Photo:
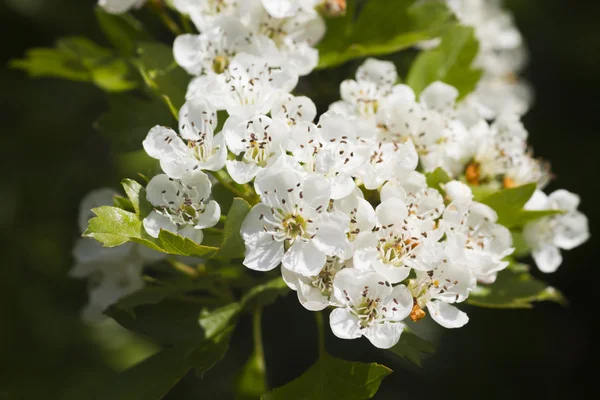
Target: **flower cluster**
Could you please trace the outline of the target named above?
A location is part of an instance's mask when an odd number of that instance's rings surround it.
[[[211,178],[231,178],[231,185],[245,188],[257,201],[243,222],[240,233],[246,248],[243,264],[252,270],[269,271],[281,266],[281,275],[305,308],[315,311],[333,307],[329,322],[335,335],[346,340],[366,336],[376,347],[389,348],[397,343],[407,320],[418,321],[428,315],[444,328],[458,328],[468,323],[468,316],[454,305],[466,300],[479,283],[492,284],[514,250],[510,229],[498,223],[498,215],[492,208],[474,199],[473,188],[495,191],[533,183],[539,188],[526,209],[565,211],[526,224],[523,234],[541,271],[553,272],[561,262],[559,248],[571,250],[589,237],[586,217],[576,210],[580,199],[562,189],[547,197],[541,192],[550,177],[548,166],[533,157],[520,116],[527,108],[526,101],[515,102],[515,87],[490,90],[520,68],[514,54],[522,54],[522,40],[507,14],[485,1],[447,1],[462,22],[475,26],[481,49],[476,63],[486,71],[478,90],[464,101],[458,102],[459,90],[443,82],[433,82],[418,95],[408,85],[400,84],[394,63],[369,58],[358,68],[355,78],[343,81],[340,90],[341,98],[319,117],[312,99],[292,94],[300,76],[310,73],[318,63],[318,54],[314,46],[324,34],[324,24],[315,7],[319,1],[279,0],[175,0],[175,7],[191,17],[201,34],[185,34],[176,38],[173,52],[177,63],[193,76],[187,92],[187,102],[179,111],[178,130],[157,126],[150,131],[142,145],[149,156],[158,160],[164,173],[151,179],[145,193],[154,210],[142,222],[147,233],[156,239],[163,229],[202,243],[204,229],[216,226],[222,210],[211,197]],[[442,169],[450,179],[441,185],[429,186],[426,174]],[[140,259],[137,255],[134,274],[139,278]],[[219,125],[218,112],[227,117]]]

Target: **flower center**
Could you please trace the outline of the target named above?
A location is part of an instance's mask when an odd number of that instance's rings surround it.
[[[214,58],[212,65],[212,68],[215,73],[220,74],[224,72],[227,68],[229,65],[229,58],[223,55],[219,55]]]
[[[420,243],[419,241],[413,238],[404,239],[403,236],[391,233],[387,236],[380,238],[377,247],[381,261],[387,264],[399,267],[404,265],[404,261],[406,257],[415,258],[414,251]]]
[[[299,236],[303,236],[306,231],[306,222],[302,216],[298,215],[290,215],[282,221],[282,226],[285,234],[288,238],[293,239]]]

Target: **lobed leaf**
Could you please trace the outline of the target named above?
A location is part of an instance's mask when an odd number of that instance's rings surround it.
[[[370,399],[375,395],[383,379],[393,371],[388,368],[376,363],[364,363],[341,360],[326,354],[301,376],[293,381],[281,387],[274,389],[261,397],[262,400],[291,400],[300,399],[323,400],[336,399],[355,400]]]
[[[320,59],[318,68],[327,68],[339,65],[354,58],[390,54],[412,46],[422,41],[438,37],[442,32],[455,23],[451,12],[443,2],[438,1],[425,3],[412,0],[371,0],[365,3],[355,19],[356,9],[356,0],[348,0],[345,16],[327,19],[327,34],[318,46]]]
[[[423,354],[431,354],[435,353],[435,349],[432,343],[426,340],[421,338],[410,331],[405,329],[401,336],[399,342],[388,350],[398,356],[406,359],[418,367],[422,367],[423,358]]]
[[[475,88],[482,74],[481,70],[473,68],[472,64],[479,50],[479,44],[474,34],[474,28],[462,26],[455,26],[442,36],[440,45],[430,50],[421,52],[411,66],[407,78],[407,83],[418,95],[430,84],[436,81],[441,81],[453,86],[459,91],[459,99],[472,92]]]

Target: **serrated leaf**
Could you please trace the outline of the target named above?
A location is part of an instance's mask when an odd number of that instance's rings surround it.
[[[433,171],[425,174],[427,183],[429,187],[434,188],[443,193],[444,191],[441,185],[451,181],[451,179],[447,172],[443,168],[439,167]]]
[[[243,221],[251,210],[251,206],[246,200],[239,198],[235,198],[228,212],[223,231],[223,239],[216,257],[222,259],[244,258],[245,245],[241,236],[240,231]]]
[[[521,223],[521,216],[523,212],[523,207],[532,196],[536,189],[536,183],[532,183],[517,187],[504,189],[503,189],[481,200],[482,203],[487,205],[496,211],[498,215],[498,223],[510,228],[517,226]]]
[[[98,5],[95,9],[96,18],[101,29],[108,40],[121,54],[126,57],[134,54],[138,42],[151,40],[151,36],[144,28],[143,24],[130,14],[126,13],[117,15],[106,12]]]
[[[148,86],[156,92],[161,98],[166,97],[165,104],[169,110],[170,105],[178,111],[185,102],[185,97],[190,79],[189,75],[176,63],[173,56],[171,47],[158,42],[144,42],[139,44],[137,51],[139,56],[137,63],[139,70]]]
[[[336,66],[354,58],[390,54],[412,46],[419,42],[437,37],[446,29],[455,23],[450,10],[441,2],[416,3],[412,0],[371,0],[366,2],[354,21],[356,1],[349,0],[347,4],[347,11],[344,17],[331,18],[327,20],[327,34],[318,46],[320,58],[318,68],[324,68]]]
[[[217,247],[213,247],[200,245],[188,238],[176,234],[166,230],[161,230],[159,234],[158,241],[160,245],[166,253],[177,255],[211,258],[219,250]]]
[[[142,142],[146,137],[151,128],[158,125],[167,126],[171,126],[175,124],[175,120],[168,109],[160,99],[146,99],[129,94],[107,95],[110,108],[108,112],[102,115],[95,124],[95,128],[106,138],[110,140],[113,150],[121,152],[127,152],[142,149]]]
[[[139,183],[131,179],[124,179],[121,183],[131,203],[134,210],[135,210],[136,214],[140,214],[140,191],[144,189]]]
[[[416,58],[411,67],[406,80],[408,85],[419,95],[428,85],[436,81],[442,81],[457,88],[459,92],[459,98],[462,98],[474,90],[482,74],[481,70],[473,68],[472,64],[479,50],[479,44],[474,34],[474,28],[462,26],[455,26],[442,36],[440,45],[433,49],[424,51]]]
[[[475,306],[491,308],[532,308],[532,303],[542,301],[551,301],[563,304],[566,302],[565,298],[557,289],[550,287],[545,283],[534,278],[530,273],[527,266],[520,264],[519,268],[513,267],[499,272],[497,279],[493,284],[487,285],[481,284],[476,291],[472,292],[467,300],[467,303]]]
[[[135,212],[134,207],[132,203],[129,198],[126,198],[115,194],[112,199],[113,201],[113,206],[122,209],[126,211]]]
[[[133,237],[141,237],[141,231],[142,229],[141,222],[135,214],[116,207],[105,206],[92,209],[96,216],[90,220],[88,228],[83,235],[94,239],[100,242],[106,247],[113,247],[118,246],[127,242]]]
[[[422,338],[407,330],[405,330],[402,334],[399,341],[396,345],[388,350],[398,356],[406,359],[418,367],[422,367],[423,354],[431,354],[435,353],[435,348],[430,342]]]
[[[137,87],[137,83],[131,77],[131,69],[125,61],[115,56],[111,50],[102,47],[84,37],[68,37],[59,39],[56,43],[55,48],[39,48],[27,50],[25,59],[11,60],[10,67],[27,71],[29,76],[34,78],[45,77],[51,77],[84,82],[89,82],[108,92],[119,92],[131,90]]]
[[[261,400],[294,400],[298,399],[325,400],[335,399],[354,400],[370,399],[375,395],[383,379],[392,372],[388,367],[374,363],[369,364],[342,360],[326,354],[322,357],[308,370],[302,376],[283,386],[275,389],[262,396]]]

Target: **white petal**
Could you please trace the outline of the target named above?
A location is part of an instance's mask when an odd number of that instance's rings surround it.
[[[321,251],[310,241],[306,242],[302,240],[296,240],[292,245],[285,253],[282,260],[282,265],[291,271],[304,276],[315,276],[321,271],[326,261],[326,255]]]
[[[322,207],[323,209],[327,209],[331,195],[331,190],[329,182],[325,179],[316,175],[312,175],[303,181],[303,195],[305,202],[315,208]]]
[[[376,209],[376,213],[379,223],[383,225],[388,225],[392,224],[400,227],[408,215],[408,211],[404,202],[403,199],[396,198],[392,198],[385,201],[380,204]]]
[[[329,256],[336,256],[340,257],[344,255],[350,245],[346,233],[348,231],[350,220],[348,216],[343,213],[338,211],[321,214],[319,219],[314,222],[319,228],[313,240],[315,246]]]
[[[335,336],[342,339],[355,339],[361,337],[362,335],[359,322],[356,316],[347,308],[335,308],[330,315],[330,327]]]
[[[548,199],[557,206],[557,208],[562,210],[569,211],[574,211],[578,208],[580,201],[580,197],[577,195],[568,191],[561,189],[554,192],[548,196]]]
[[[157,213],[153,211],[143,220],[143,225],[146,232],[151,236],[155,238],[158,238],[161,229],[163,229],[177,234],[177,226],[167,217]]]
[[[388,349],[397,344],[406,325],[401,322],[387,322],[377,323],[363,330],[363,333],[375,347],[382,349]]]
[[[201,244],[204,237],[203,231],[199,229],[195,229],[195,228],[189,225],[188,225],[178,230],[176,233],[180,236],[187,238],[198,244]]]
[[[256,175],[263,169],[256,164],[250,163],[246,163],[242,161],[231,160],[227,160],[226,163],[227,170],[230,175],[235,182],[239,184],[243,184],[249,182],[256,177]]]
[[[212,200],[207,204],[203,213],[199,216],[195,227],[201,229],[215,226],[218,222],[221,214],[221,210],[219,205],[216,201]]]
[[[420,96],[420,101],[428,107],[434,109],[442,111],[453,107],[456,99],[458,96],[458,90],[452,86],[439,81],[437,81],[432,83],[424,89]]]
[[[567,250],[570,250],[581,245],[588,240],[590,236],[589,231],[588,220],[586,216],[580,212],[576,211],[565,215],[557,217],[557,221],[554,236],[553,243],[560,248]]]
[[[446,196],[451,200],[461,202],[468,201],[472,200],[473,196],[471,189],[465,184],[461,182],[457,181],[452,181],[444,184],[444,191],[446,192]]]
[[[199,75],[203,70],[202,59],[201,50],[198,42],[198,35],[190,34],[184,34],[176,37],[176,38],[173,44],[173,53],[176,63],[190,74],[195,75]]]
[[[400,282],[407,278],[409,276],[411,269],[407,266],[396,266],[389,264],[384,263],[380,260],[376,259],[377,260],[373,260],[372,264],[374,268],[377,273],[383,276],[393,284]]]
[[[291,17],[295,15],[297,10],[298,2],[293,0],[262,0],[262,3],[267,12],[274,18],[282,18]]]
[[[464,326],[469,320],[468,315],[457,308],[445,302],[439,301],[429,301],[427,305],[428,310],[434,320],[439,324],[446,328],[458,328]]]
[[[246,244],[246,251],[243,263],[248,268],[259,271],[268,271],[277,267],[281,261],[284,254],[284,248],[283,243],[271,240],[271,236],[258,232],[257,235],[256,243],[252,243],[249,247],[248,241]]]
[[[540,271],[546,273],[550,273],[555,272],[562,262],[562,257],[559,249],[555,246],[549,244],[537,249],[533,250],[532,255]]]
[[[396,83],[398,76],[394,62],[378,60],[373,58],[368,58],[358,69],[356,75],[358,81],[369,81],[381,86],[388,86],[390,87]]]

